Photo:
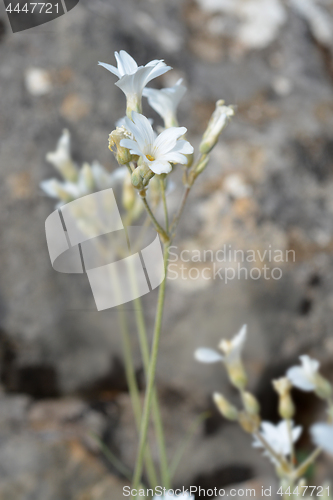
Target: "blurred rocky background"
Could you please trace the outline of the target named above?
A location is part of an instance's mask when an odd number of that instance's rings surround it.
[[[332,379],[333,268],[333,0],[81,0],[77,7],[59,19],[29,31],[12,35],[2,2],[0,6],[0,78],[1,84],[0,145],[0,364],[1,384],[0,411],[0,500],[119,500],[126,481],[105,457],[92,434],[97,435],[131,470],[137,445],[125,381],[117,310],[97,313],[86,277],[55,273],[49,262],[43,223],[53,209],[53,202],[43,196],[38,183],[55,175],[44,155],[53,149],[63,128],[72,131],[74,159],[79,163],[96,159],[111,171],[116,164],[107,146],[108,135],[124,112],[125,98],[114,84],[115,78],[97,65],[98,60],[114,64],[114,50],[126,49],[140,64],[162,58],[175,69],[152,83],[156,87],[172,85],[182,76],[188,89],[179,112],[180,123],[188,127],[190,140],[197,145],[218,98],[237,106],[237,113],[214,152],[210,167],[200,178],[191,195],[175,244],[181,249],[220,250],[225,244],[242,250],[295,250],[295,262],[281,263],[282,279],[236,279],[226,284],[219,279],[169,279],[158,378],[170,459],[195,419],[209,408],[211,416],[197,427],[174,477],[175,486],[226,487],[236,483],[275,484],[271,467],[237,427],[222,420],[214,411],[210,394],[218,389],[232,400],[236,398],[221,367],[200,365],[193,360],[193,351],[201,345],[215,347],[221,337],[231,337],[245,321],[249,325],[249,338],[245,355],[252,387],[262,404],[264,418],[277,421],[276,400],[269,380],[280,375],[304,352],[321,360],[324,372]],[[324,411],[313,397],[294,392],[298,407],[297,422],[306,426]],[[332,475],[332,461],[326,457],[317,464],[311,484],[320,484]],[[125,305],[132,327],[138,379],[142,385],[142,368],[137,345],[133,305]],[[154,292],[143,298],[148,328],[152,329],[156,296]],[[170,197],[170,211],[176,210],[182,190],[178,187]],[[312,447],[306,432],[298,447],[300,455]],[[200,270],[213,264],[189,262],[186,267]],[[157,125],[160,119],[149,110]],[[174,172],[174,178],[180,180],[181,172]]]

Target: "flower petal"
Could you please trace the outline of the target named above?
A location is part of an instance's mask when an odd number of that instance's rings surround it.
[[[144,153],[140,148],[138,144],[139,143],[135,141],[130,139],[122,139],[120,142],[120,146],[125,148],[129,149],[132,154],[142,156],[144,155]]]
[[[318,446],[323,448],[327,452],[333,455],[333,425],[326,423],[317,423],[311,427],[310,432],[314,443]]]
[[[121,75],[119,71],[116,67],[106,63],[98,62],[98,66],[99,65],[103,67],[115,75],[119,78],[121,78]]]
[[[170,127],[162,132],[156,139],[154,143],[154,150],[157,151],[159,156],[167,153],[171,151],[175,146],[177,141],[180,137],[186,133],[187,129],[184,127]]]
[[[210,364],[208,363],[213,363],[220,362],[224,360],[223,356],[216,351],[212,349],[208,348],[199,348],[195,351],[194,355],[195,359],[200,362]]]
[[[172,168],[171,164],[168,162],[166,161],[156,160],[148,163],[149,167],[155,174],[159,175],[164,173],[167,174],[171,172]]]
[[[303,368],[299,366],[295,366],[288,369],[286,375],[288,379],[289,379],[293,386],[306,392],[310,392],[314,390],[315,386],[312,381],[308,378]]]
[[[137,70],[138,66],[136,62],[125,50],[121,50],[119,53],[115,52],[115,56],[117,60],[119,70],[124,74],[133,74]]]

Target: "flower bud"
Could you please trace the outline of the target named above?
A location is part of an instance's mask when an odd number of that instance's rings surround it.
[[[316,386],[315,390],[315,394],[319,397],[323,399],[330,399],[330,398],[332,394],[332,387],[330,383],[323,377],[318,373],[315,378],[315,382]]]
[[[260,426],[261,421],[259,416],[257,415],[251,415],[245,412],[240,412],[239,415],[239,421],[240,425],[245,432],[252,434],[258,430]]]
[[[246,392],[246,391],[241,394],[244,407],[247,413],[251,415],[258,415],[260,411],[260,407],[259,403],[255,397],[249,392]]]
[[[279,413],[282,418],[288,420],[294,417],[295,411],[295,407],[291,395],[292,384],[287,377],[283,377],[272,382],[275,389],[279,396]]]
[[[203,136],[202,141],[200,145],[200,152],[203,154],[208,154],[215,146],[222,131],[227,124],[229,120],[234,114],[234,109],[229,106],[225,106],[223,100],[219,100],[216,104],[216,108],[211,117],[206,130]]]
[[[247,376],[243,365],[241,361],[240,361],[233,363],[228,363],[226,360],[225,363],[227,371],[230,381],[238,390],[242,391],[245,389],[247,382]]]
[[[238,420],[238,412],[237,408],[230,404],[224,396],[219,393],[214,393],[213,395],[213,399],[217,407],[220,412],[225,418],[229,420],[234,421]]]
[[[132,161],[133,157],[128,149],[121,146],[120,145],[121,140],[129,137],[127,130],[123,127],[117,127],[109,136],[109,149],[114,153],[117,160],[119,164],[126,164]]]
[[[141,191],[145,189],[148,185],[151,178],[155,176],[154,172],[152,172],[146,164],[142,164],[136,168],[133,172],[131,178],[132,185],[133,185],[135,189],[137,189]]]

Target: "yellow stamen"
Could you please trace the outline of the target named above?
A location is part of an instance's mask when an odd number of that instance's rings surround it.
[[[149,161],[155,161],[155,158],[152,156],[148,154],[146,156]]]

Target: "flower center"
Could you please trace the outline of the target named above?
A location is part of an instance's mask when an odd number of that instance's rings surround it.
[[[146,156],[149,161],[155,161],[155,158],[152,156],[148,154]]]

